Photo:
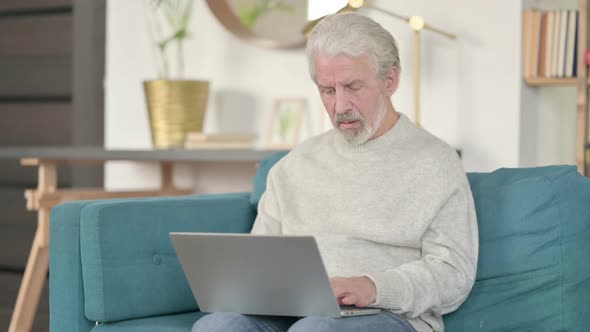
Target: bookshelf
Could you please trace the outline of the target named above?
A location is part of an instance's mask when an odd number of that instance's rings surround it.
[[[528,85],[533,86],[575,86],[577,83],[577,78],[550,78],[530,77],[525,77],[525,81]]]
[[[569,34],[565,32],[560,36],[558,32],[552,33],[548,30],[543,32],[551,23],[551,19],[560,20],[554,17],[550,19],[545,17],[531,15],[531,9],[525,9],[523,13],[522,43],[523,51],[523,79],[530,87],[557,86],[570,86],[576,89],[576,144],[575,148],[576,154],[576,163],[579,173],[588,176],[586,166],[586,147],[588,143],[588,117],[589,91],[590,81],[588,77],[588,68],[585,62],[585,53],[589,43],[588,19],[590,15],[589,0],[578,0],[577,31],[575,38],[576,45],[570,51],[570,58],[574,54],[573,75],[568,75],[568,66],[564,65],[565,70],[555,73],[555,66],[552,62],[562,61],[567,64],[567,47],[568,39],[560,45],[566,45],[559,58],[555,56],[560,51],[546,51],[553,52],[552,57],[559,60],[547,60],[548,54],[541,50],[550,47],[549,43],[558,43],[550,39],[558,40]],[[563,31],[563,27],[568,26],[564,23],[558,31]],[[543,38],[536,39],[532,36],[546,36]],[[559,24],[555,23],[555,29],[559,29]],[[564,11],[551,11],[556,14]],[[571,15],[566,22],[571,21]]]

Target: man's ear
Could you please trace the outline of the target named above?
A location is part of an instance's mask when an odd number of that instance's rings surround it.
[[[389,72],[388,72],[384,78],[385,86],[385,92],[388,97],[391,97],[393,94],[397,89],[399,85],[400,72],[399,68],[395,67],[392,67]]]

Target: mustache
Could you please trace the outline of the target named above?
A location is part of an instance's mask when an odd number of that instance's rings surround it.
[[[348,122],[358,120],[364,120],[364,119],[359,113],[351,111],[346,111],[346,112],[338,114],[336,114],[335,119],[336,122]]]

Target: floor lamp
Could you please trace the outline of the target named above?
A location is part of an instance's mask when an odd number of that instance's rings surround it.
[[[415,124],[421,128],[420,107],[420,32],[424,29],[437,33],[450,39],[457,39],[456,35],[453,34],[427,24],[421,16],[413,16],[409,17],[392,12],[378,7],[363,0],[349,0],[347,4],[337,12],[340,13],[353,12],[361,8],[370,8],[408,23],[413,30],[413,59],[414,97],[414,114]],[[313,29],[323,17],[307,23],[302,32],[307,36],[311,33]]]

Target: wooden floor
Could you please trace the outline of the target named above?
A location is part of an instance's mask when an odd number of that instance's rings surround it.
[[[0,331],[7,331],[18,291],[22,277],[22,273],[12,272],[0,271]],[[43,292],[41,300],[39,304],[38,311],[32,331],[37,332],[45,332],[49,331],[49,316],[48,293],[48,287],[46,286]]]

